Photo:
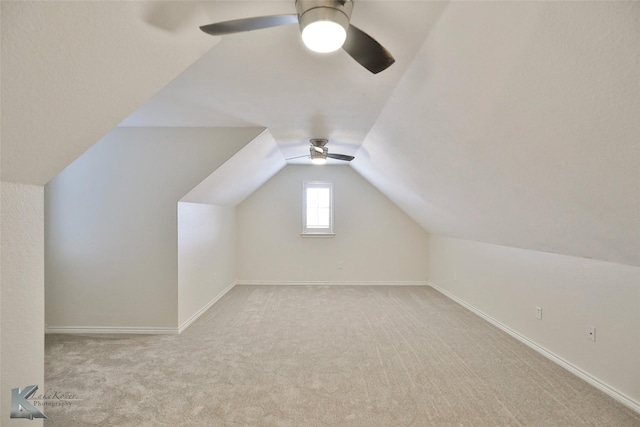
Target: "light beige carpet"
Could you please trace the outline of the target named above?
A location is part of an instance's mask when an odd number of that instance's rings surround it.
[[[45,426],[107,425],[112,426],[573,426],[640,426],[640,416],[428,287],[258,286],[236,286],[180,336],[93,336],[47,335],[46,340],[46,390],[73,394],[80,400],[68,402],[69,406],[45,408]]]

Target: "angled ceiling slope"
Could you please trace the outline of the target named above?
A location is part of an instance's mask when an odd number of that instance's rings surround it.
[[[637,79],[640,74],[640,2],[454,2],[449,5],[364,142],[352,166],[427,229],[437,234],[504,245],[640,266],[640,86]]]
[[[236,206],[266,182],[287,164],[269,130],[263,131],[195,187],[179,201],[184,202],[201,203],[225,206]]]
[[[394,55],[397,62],[379,74],[372,74],[342,51],[326,54],[313,53],[303,45],[297,24],[221,36],[218,44],[174,81],[122,122],[120,126],[260,126],[268,129],[286,158],[299,156],[308,151],[309,138],[328,138],[335,153],[354,154],[375,122],[395,87],[447,3],[419,1],[377,1],[355,0],[351,23],[372,35]],[[295,13],[295,0],[269,1],[205,2],[206,14],[202,14],[202,24],[256,16]],[[205,38],[211,38],[194,27]]]
[[[271,13],[286,13],[294,2],[199,2],[196,14],[183,2],[2,2],[2,180],[42,185],[118,124],[137,126],[256,126],[269,128],[284,157],[296,157],[311,137],[329,137],[336,151],[358,155],[352,166],[431,232],[474,240],[636,265],[640,265],[639,121],[640,34],[637,30],[640,2],[379,2],[358,1],[351,21],[372,34],[395,55],[398,63],[379,75],[371,75],[345,55],[313,56],[303,49],[294,26],[218,39],[189,28],[209,22]],[[208,66],[189,69],[132,116],[124,119],[215,44],[203,61]],[[188,84],[191,73],[209,84],[204,88]],[[168,11],[149,10],[150,4],[172,4]]]
[[[214,38],[203,37],[195,32],[168,32],[149,25],[145,20],[150,2],[115,2],[21,1],[11,2],[1,1],[2,105],[2,180],[14,182],[43,185],[105,135],[121,121],[184,70],[218,41]]]

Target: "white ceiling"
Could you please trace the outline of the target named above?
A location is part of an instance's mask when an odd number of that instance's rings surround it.
[[[309,137],[328,137],[330,151],[357,155],[352,166],[430,232],[457,237],[640,266],[640,2],[457,2],[356,0],[352,22],[382,43],[398,60],[391,68],[373,76],[344,53],[314,55],[302,47],[296,25],[222,37],[211,37],[197,30],[198,25],[242,17],[295,12],[292,1],[132,2],[2,2],[2,180],[43,185],[116,125],[127,126],[246,126],[267,128],[285,158],[307,154]],[[254,150],[264,163],[273,150]],[[254,168],[257,181],[266,176]]]
[[[286,162],[282,156],[274,139],[269,130],[265,129],[251,141],[184,196],[179,201],[184,202],[203,203],[227,206],[235,206],[239,204],[284,167],[286,166]]]
[[[298,25],[292,25],[218,37],[218,45],[122,122],[120,126],[263,126],[268,128],[287,158],[308,154],[309,138],[330,138],[329,151],[346,154],[355,154],[431,29],[446,6],[444,2],[402,1],[361,1],[355,3],[351,22],[383,44],[396,57],[396,64],[375,76],[362,67],[342,50],[331,54],[315,54],[302,45]],[[215,2],[193,5],[199,12],[204,23],[257,16],[295,13],[294,0],[280,1],[235,2]]]
[[[450,4],[402,79],[364,143],[353,166],[431,232],[485,242],[638,265],[640,261],[640,2],[455,2]]]
[[[43,185],[116,126],[121,121],[205,53],[215,42],[195,32],[168,33],[150,26],[141,19],[147,13],[148,3],[123,1],[103,2],[54,1],[1,1],[1,78],[2,180]]]

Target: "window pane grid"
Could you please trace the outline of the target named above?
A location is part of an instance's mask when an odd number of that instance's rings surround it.
[[[328,229],[330,226],[330,212],[329,208],[311,208],[307,207],[307,228],[323,228]]]
[[[303,232],[311,231],[315,233],[328,234],[332,234],[332,183],[304,183],[304,207],[303,218],[304,222],[303,227]]]

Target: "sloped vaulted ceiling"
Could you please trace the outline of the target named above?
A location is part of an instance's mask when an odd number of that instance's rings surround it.
[[[331,151],[357,155],[352,166],[430,232],[467,239],[635,265],[640,265],[640,30],[640,2],[500,2],[356,1],[352,22],[379,40],[397,59],[396,65],[377,75],[370,75],[345,54],[312,55],[300,44],[298,28],[291,26],[216,38],[202,34],[196,26],[216,21],[268,14],[294,13],[292,1],[134,2],[2,2],[2,179],[42,185],[120,122],[122,126],[254,126],[268,128],[284,157],[304,155],[311,137],[329,137]]]
[[[385,71],[375,75],[363,68],[341,50],[330,54],[317,54],[306,49],[302,43],[298,26],[292,25],[227,35],[199,61],[122,122],[121,126],[260,126],[268,128],[286,157],[294,157],[308,153],[308,139],[316,137],[328,137],[335,152],[356,151],[376,119],[447,3],[420,1],[380,1],[356,0],[351,22],[370,34],[391,51],[397,62]],[[295,13],[294,0],[276,1],[211,2],[206,4],[208,14],[202,18],[206,23],[257,16]]]
[[[436,233],[466,239],[638,265],[640,258],[640,2],[454,2],[446,9],[358,152],[353,166],[428,230]]]
[[[147,23],[151,2],[121,1],[5,1],[1,1],[1,77],[2,181],[43,185],[115,127],[121,121],[217,43],[220,39],[200,37],[196,32],[180,31],[170,32]],[[155,18],[165,23],[172,21],[160,15]],[[178,5],[176,13],[184,9]],[[182,14],[187,21],[191,16]]]

